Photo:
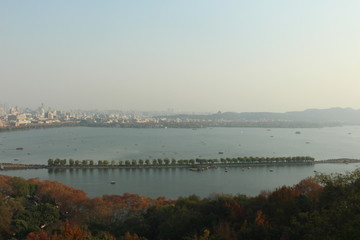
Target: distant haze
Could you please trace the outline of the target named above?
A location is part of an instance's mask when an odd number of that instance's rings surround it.
[[[284,0],[266,1],[253,0],[221,1],[208,0],[190,1],[177,0],[129,1],[101,1],[97,0],[59,1],[36,0],[30,1],[0,0],[0,104],[6,103],[23,107],[37,107],[43,102],[48,106],[65,109],[106,109],[163,110],[171,108],[176,111],[215,112],[219,110],[239,112],[258,111],[280,112],[302,110],[310,108],[349,107],[360,109],[359,93],[360,87],[360,1],[317,0],[288,1]]]

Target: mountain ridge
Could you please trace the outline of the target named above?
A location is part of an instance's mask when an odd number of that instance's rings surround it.
[[[212,114],[180,114],[168,116],[156,116],[160,118],[162,117],[171,118],[190,119],[194,120],[225,121],[301,121],[305,122],[328,123],[355,124],[360,124],[360,109],[333,107],[335,108],[321,109],[307,109],[303,111],[291,111],[283,113],[273,112],[223,112],[225,113],[220,112]]]

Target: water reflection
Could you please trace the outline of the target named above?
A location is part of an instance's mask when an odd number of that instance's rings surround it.
[[[239,193],[254,196],[258,194],[263,190],[272,190],[283,185],[292,185],[309,176],[314,176],[314,171],[322,173],[341,172],[351,171],[360,166],[358,163],[353,164],[323,164],[292,166],[268,166],[247,168],[237,167],[231,167],[227,173],[222,167],[201,172],[192,172],[185,168],[123,169],[44,169],[15,170],[2,171],[1,174],[31,178],[37,176],[42,180],[48,179],[58,181],[70,186],[83,190],[91,197],[100,196],[106,194],[122,194],[127,192],[154,197],[164,196],[171,199],[175,199],[181,196],[187,196],[192,194],[196,194],[202,197],[206,197],[213,193],[228,193],[235,194]],[[117,184],[109,184],[114,180]]]

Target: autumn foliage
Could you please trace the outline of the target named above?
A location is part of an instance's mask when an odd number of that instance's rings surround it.
[[[194,195],[180,198],[176,201],[168,200],[162,197],[155,199],[144,196],[126,193],[121,196],[115,195],[106,195],[90,199],[84,192],[53,181],[40,181],[36,179],[25,180],[21,178],[14,177],[0,176],[0,239],[54,240],[77,239],[131,240],[162,239],[196,240],[277,239],[289,240],[312,239],[357,239],[360,234],[360,207],[359,203],[360,195],[360,169],[352,173],[341,175],[319,175],[314,178],[307,178],[292,186],[282,186],[273,191],[263,192],[254,198],[243,195],[228,195],[214,194],[207,198],[202,199]]]

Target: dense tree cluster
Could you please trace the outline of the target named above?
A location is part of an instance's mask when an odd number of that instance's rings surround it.
[[[40,181],[36,179],[25,180],[18,177],[12,177],[0,175],[0,239],[34,239],[84,239],[77,237],[72,238],[68,236],[87,236],[87,239],[112,239],[110,234],[99,231],[95,233],[88,230],[89,224],[104,224],[111,225],[119,221],[123,221],[128,218],[140,215],[147,211],[147,209],[151,207],[169,204],[173,202],[161,197],[154,199],[127,193],[121,196],[110,195],[94,198],[88,198],[85,192],[67,186],[55,181]],[[107,235],[110,238],[102,238]]]
[[[213,194],[207,198],[202,199],[194,195],[180,198],[175,201],[171,201],[164,198],[153,199],[132,194],[126,194],[122,196],[108,195],[91,199],[87,197],[84,192],[53,181],[40,181],[36,179],[25,180],[17,177],[0,176],[0,239],[26,239],[30,240],[49,239],[57,240],[62,239],[157,239],[162,240],[173,239],[192,240],[273,239],[357,239],[360,234],[360,169],[351,173],[330,175],[318,175],[314,178],[307,178],[293,186],[283,186],[273,191],[263,192],[254,198],[243,195],[221,195]]]

